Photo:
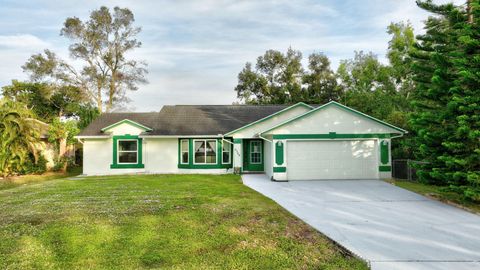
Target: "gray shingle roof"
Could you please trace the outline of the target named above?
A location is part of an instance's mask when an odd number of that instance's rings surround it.
[[[288,105],[176,105],[174,106],[163,106],[160,112],[144,113],[107,113],[103,114],[80,133],[79,136],[98,136],[105,135],[101,129],[125,119],[128,119],[153,129],[144,135],[213,135],[224,134],[263,118],[288,107]]]

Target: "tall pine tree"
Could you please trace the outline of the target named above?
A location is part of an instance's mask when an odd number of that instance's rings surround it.
[[[441,185],[447,185],[454,190],[461,192],[468,198],[475,200],[480,200],[479,172],[480,168],[479,151],[479,116],[480,112],[479,91],[479,65],[480,61],[479,48],[479,26],[477,22],[468,22],[467,8],[456,6],[452,4],[440,5],[433,4],[431,0],[416,2],[420,7],[434,14],[426,21],[425,34],[418,36],[418,41],[412,54],[414,60],[413,64],[414,78],[417,84],[414,103],[415,113],[412,114],[411,123],[416,134],[417,149],[415,154],[417,158],[426,162],[418,167],[418,175],[421,181]],[[473,11],[478,13],[478,0],[475,0]]]

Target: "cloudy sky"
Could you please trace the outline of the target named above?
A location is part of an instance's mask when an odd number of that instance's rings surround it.
[[[247,61],[254,62],[257,57],[269,49],[285,51],[289,46],[302,52],[305,56],[315,51],[328,54],[335,69],[340,60],[351,58],[355,50],[373,51],[383,62],[389,36],[385,33],[388,23],[408,20],[421,32],[422,22],[429,15],[416,6],[414,0],[256,0],[233,0],[149,1],[135,0],[113,1],[72,1],[0,0],[0,87],[9,84],[12,79],[27,79],[20,66],[32,55],[48,48],[68,59],[68,40],[58,34],[66,17],[75,16],[86,20],[91,10],[97,9],[100,5],[126,7],[132,10],[136,18],[136,24],[144,29],[138,38],[144,45],[134,53],[134,58],[146,60],[149,66],[148,84],[141,86],[139,91],[130,94],[132,111],[157,111],[163,104],[230,104],[236,100],[235,88],[237,76]],[[447,2],[447,0],[436,0],[436,2]]]

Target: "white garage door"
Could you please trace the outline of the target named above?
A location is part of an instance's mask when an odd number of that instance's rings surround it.
[[[327,179],[378,179],[378,168],[376,144],[374,140],[352,141],[324,140],[326,141],[287,141],[287,176],[288,180],[304,180]]]

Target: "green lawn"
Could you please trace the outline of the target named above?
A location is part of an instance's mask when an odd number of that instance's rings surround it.
[[[78,180],[59,179],[28,184],[0,190],[0,269],[145,269],[149,268],[176,269],[368,269],[364,262],[345,253],[326,238],[284,210],[272,201],[242,185],[239,176],[231,175],[216,176],[212,175],[152,175],[148,176],[125,176],[95,177]]]
[[[465,200],[461,195],[455,192],[449,191],[442,187],[415,182],[399,180],[391,180],[387,181],[395,185],[408,190],[424,195],[446,202],[451,203],[476,213],[480,213],[480,204],[470,201]]]

